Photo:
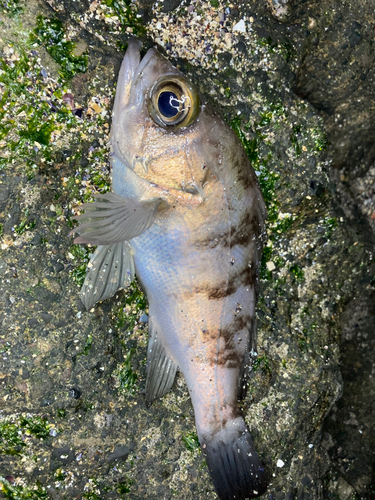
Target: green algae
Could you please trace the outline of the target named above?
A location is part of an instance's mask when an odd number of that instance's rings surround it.
[[[224,96],[228,99],[230,99],[231,95],[231,91],[229,87],[228,87],[224,89]]]
[[[236,133],[240,140],[253,167],[257,174],[259,183],[266,205],[268,213],[268,222],[276,222],[278,215],[278,204],[276,201],[275,191],[277,182],[279,178],[279,174],[275,172],[271,172],[267,167],[269,156],[265,157],[260,157],[260,146],[264,138],[258,128],[263,121],[264,123],[264,114],[255,127],[255,137],[249,140],[245,132],[250,130],[250,125],[248,124],[243,125],[242,120],[238,118],[233,119],[230,123],[231,127]],[[268,115],[267,120],[267,124],[269,124],[272,118]],[[271,115],[273,115],[271,110]]]
[[[116,490],[120,495],[123,495],[129,493],[131,489],[131,485],[135,482],[130,479],[128,479],[119,483],[118,484]]]
[[[4,498],[11,500],[47,500],[49,497],[45,488],[37,484],[35,486],[27,485],[29,486],[18,485],[14,485],[7,481],[4,477],[0,476],[0,491],[4,496]]]
[[[89,247],[85,245],[75,244],[69,248],[70,257],[73,259],[73,264],[75,264],[75,267],[70,273],[71,278],[76,282],[79,287],[82,287],[86,276],[87,266],[89,262],[91,255],[94,251],[94,247]]]
[[[304,279],[304,272],[302,268],[297,264],[294,264],[289,268],[290,272],[294,275],[297,281],[303,281]]]
[[[92,180],[97,188],[99,192],[104,193],[109,192],[111,189],[111,181],[108,172],[95,172],[92,177]]]
[[[88,59],[88,54],[83,54],[79,56],[74,55],[75,43],[66,39],[65,31],[62,22],[58,19],[54,18],[50,19],[40,16],[37,17],[37,25],[31,38],[32,42],[44,45],[47,51],[51,56],[61,67],[60,74],[63,79],[70,79],[78,73],[83,73],[87,71]]]
[[[36,52],[32,49],[28,40],[19,43],[7,42],[7,55],[0,58],[0,169],[10,164],[17,164],[23,161],[31,171],[43,163],[51,160],[53,151],[52,136],[53,132],[63,129],[70,130],[76,123],[76,119],[62,99],[63,90],[43,75],[43,68]]]
[[[280,162],[275,156],[272,138],[285,122],[284,140],[289,141],[288,155],[300,168],[300,172],[305,173],[303,165],[311,155],[319,159],[323,151],[327,148],[328,144],[324,131],[320,123],[310,126],[302,119],[290,127],[286,109],[280,101],[276,100],[263,102],[261,111],[247,122],[238,116],[229,123],[238,136],[256,173],[268,213],[266,222],[268,242],[263,251],[260,270],[260,279],[268,281],[272,279],[278,294],[283,294],[282,290],[286,277],[273,279],[273,270],[279,270],[287,265],[287,261],[284,255],[280,255],[278,248],[288,234],[293,234],[302,222],[299,211],[295,213],[282,213],[283,200],[279,199],[278,191],[282,188],[280,193],[291,187],[290,176],[287,165]],[[302,282],[304,278],[304,270],[297,264],[288,268],[297,282]],[[303,101],[296,106],[307,111],[308,107]],[[328,222],[326,232],[329,236],[331,229]],[[291,130],[288,136],[287,129]],[[297,171],[297,176],[301,175]],[[308,195],[307,199],[312,199]]]
[[[45,438],[49,436],[50,424],[46,419],[36,416],[30,416],[22,414],[13,418],[8,417],[1,421],[0,422],[0,454],[15,455],[20,455],[22,451],[27,445],[27,437],[35,437],[41,439]]]
[[[12,18],[13,17],[20,14],[24,9],[22,5],[20,5],[20,0],[0,0],[0,12],[2,12]]]
[[[116,484],[112,486],[107,486],[103,485],[99,479],[94,478],[90,478],[87,483],[85,487],[86,491],[82,494],[82,498],[89,500],[101,500],[105,498],[107,493],[115,492],[119,494],[121,498],[129,498],[127,494],[131,491],[131,487],[134,483],[134,480],[126,476],[125,476]]]
[[[323,219],[323,226],[325,230],[325,234],[324,232],[326,238],[329,239],[331,238],[334,231],[338,226],[338,222],[336,217],[330,217],[328,216]]]
[[[266,48],[269,54],[279,54],[288,62],[292,57],[296,55],[296,51],[290,43],[286,42],[278,43],[279,42],[274,42],[271,36],[266,37],[261,37],[257,38],[256,42],[258,46]]]
[[[322,128],[323,127],[313,127],[310,134],[312,140],[315,147],[315,151],[320,152],[326,150],[330,143],[328,140],[326,135]]]
[[[142,312],[144,312],[147,308],[147,300],[136,279],[124,290],[120,300],[113,309],[112,318],[114,321],[115,328],[122,330],[124,329],[132,331]]]
[[[283,113],[283,109],[277,105],[274,108],[261,116],[260,121],[254,126],[255,136],[252,140],[247,137],[246,132],[250,130],[250,124],[243,125],[242,121],[239,117],[233,120],[229,123],[238,136],[254,169],[256,172],[267,210],[267,224],[270,230],[268,235],[271,242],[273,242],[283,233],[289,230],[293,222],[292,218],[279,219],[279,212],[280,204],[276,195],[276,189],[280,176],[278,172],[271,171],[267,166],[269,161],[272,157],[272,153],[268,153],[266,157],[260,155],[260,147],[264,138],[260,131],[261,125],[269,125],[275,116],[281,116]],[[261,279],[271,279],[273,273],[267,269],[266,264],[271,260],[273,252],[273,247],[269,245],[264,247],[262,257],[260,275]]]
[[[111,376],[116,380],[115,385],[120,393],[127,395],[133,395],[136,391],[137,387],[137,383],[140,378],[141,372],[138,367],[145,364],[144,349],[143,340],[140,340],[139,334],[143,330],[137,330],[140,316],[147,311],[147,300],[136,279],[130,285],[117,295],[117,301],[112,307],[111,316],[113,325],[121,339],[121,344],[124,350],[125,359],[122,363],[118,364]],[[142,334],[140,338],[144,339],[147,337]],[[136,341],[132,336],[134,332],[136,336]]]
[[[90,491],[92,492],[87,492],[83,494],[83,498],[84,498],[88,500],[102,500],[102,499],[97,493]]]
[[[260,369],[264,374],[268,375],[271,375],[271,370],[269,358],[265,355],[261,355],[263,356],[258,356],[254,361],[252,367],[253,371],[256,372]]]
[[[77,354],[77,358],[80,356],[84,355],[87,356],[92,347],[93,343],[93,340],[92,335],[89,334],[87,338],[86,339],[84,346],[81,352]]]
[[[118,366],[113,375],[118,378],[119,384],[118,391],[126,395],[130,395],[134,394],[136,387],[136,383],[138,378],[138,374],[134,371],[131,360],[135,351],[134,349],[130,349],[126,356],[125,360],[122,364]]]
[[[66,409],[62,408],[63,409],[58,409],[57,411],[57,415],[58,417],[64,419],[62,418],[66,418],[67,414],[67,413]]]
[[[128,27],[132,29],[132,33],[136,36],[141,36],[146,34],[146,29],[142,22],[139,18],[136,11],[134,4],[132,4],[131,0],[104,0],[103,4],[104,3],[107,7],[105,15],[108,17],[117,16],[119,21],[121,31],[126,32]]]
[[[193,452],[196,450],[200,450],[200,443],[197,434],[193,431],[188,433],[187,433],[182,436],[182,440],[187,450]]]
[[[26,231],[30,231],[34,229],[36,225],[36,221],[35,220],[30,218],[29,215],[29,209],[24,210],[24,217],[21,221],[20,224],[14,226],[14,230],[16,234],[21,235]]]

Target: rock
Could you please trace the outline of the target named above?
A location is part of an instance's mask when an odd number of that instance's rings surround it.
[[[116,461],[114,460],[124,461],[128,458],[130,451],[129,447],[124,445],[117,445],[114,450],[113,452],[108,455],[107,460],[110,463]]]
[[[53,471],[60,468],[64,468],[74,460],[75,456],[73,450],[66,446],[63,447],[55,448],[52,452],[50,459],[50,467],[51,471]]]
[[[348,484],[341,476],[338,481],[337,488],[337,493],[339,500],[349,500],[355,495],[355,491],[353,487]]]

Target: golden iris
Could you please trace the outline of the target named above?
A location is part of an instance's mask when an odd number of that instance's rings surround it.
[[[193,123],[198,116],[200,109],[200,100],[197,92],[187,79],[181,76],[169,75],[160,78],[153,86],[150,92],[148,105],[150,113],[154,121],[159,125],[165,128],[177,128],[186,127]]]

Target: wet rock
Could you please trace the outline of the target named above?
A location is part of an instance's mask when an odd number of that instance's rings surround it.
[[[70,398],[79,399],[81,397],[82,393],[79,389],[73,387],[69,389],[68,394]]]
[[[108,455],[107,460],[110,463],[116,461],[114,460],[122,461],[126,461],[128,457],[130,452],[130,448],[128,446],[122,445],[117,445],[114,450],[113,452]]]
[[[163,12],[169,12],[174,10],[181,4],[181,0],[164,0],[163,3]]]
[[[40,314],[41,319],[47,324],[51,322],[53,318],[53,315],[52,315],[48,313],[45,312]]]
[[[66,467],[69,464],[75,459],[75,455],[73,451],[69,447],[65,446],[64,447],[56,448],[53,451],[50,458],[50,469],[53,471],[57,469]]]
[[[7,263],[5,261],[1,260],[0,261],[0,277],[3,277],[5,275],[7,268]]]

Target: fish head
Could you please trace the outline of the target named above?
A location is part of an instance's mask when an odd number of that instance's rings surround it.
[[[137,41],[131,41],[125,55],[120,71],[115,98],[111,136],[111,143],[114,155],[125,165],[130,168],[140,177],[165,189],[176,189],[195,194],[202,193],[202,186],[207,175],[207,158],[212,162],[216,156],[215,147],[217,139],[211,125],[212,142],[207,133],[207,123],[213,121],[202,98],[192,83],[176,68],[154,48],[150,49],[141,60],[140,53],[141,44]],[[212,151],[207,151],[210,145]]]

